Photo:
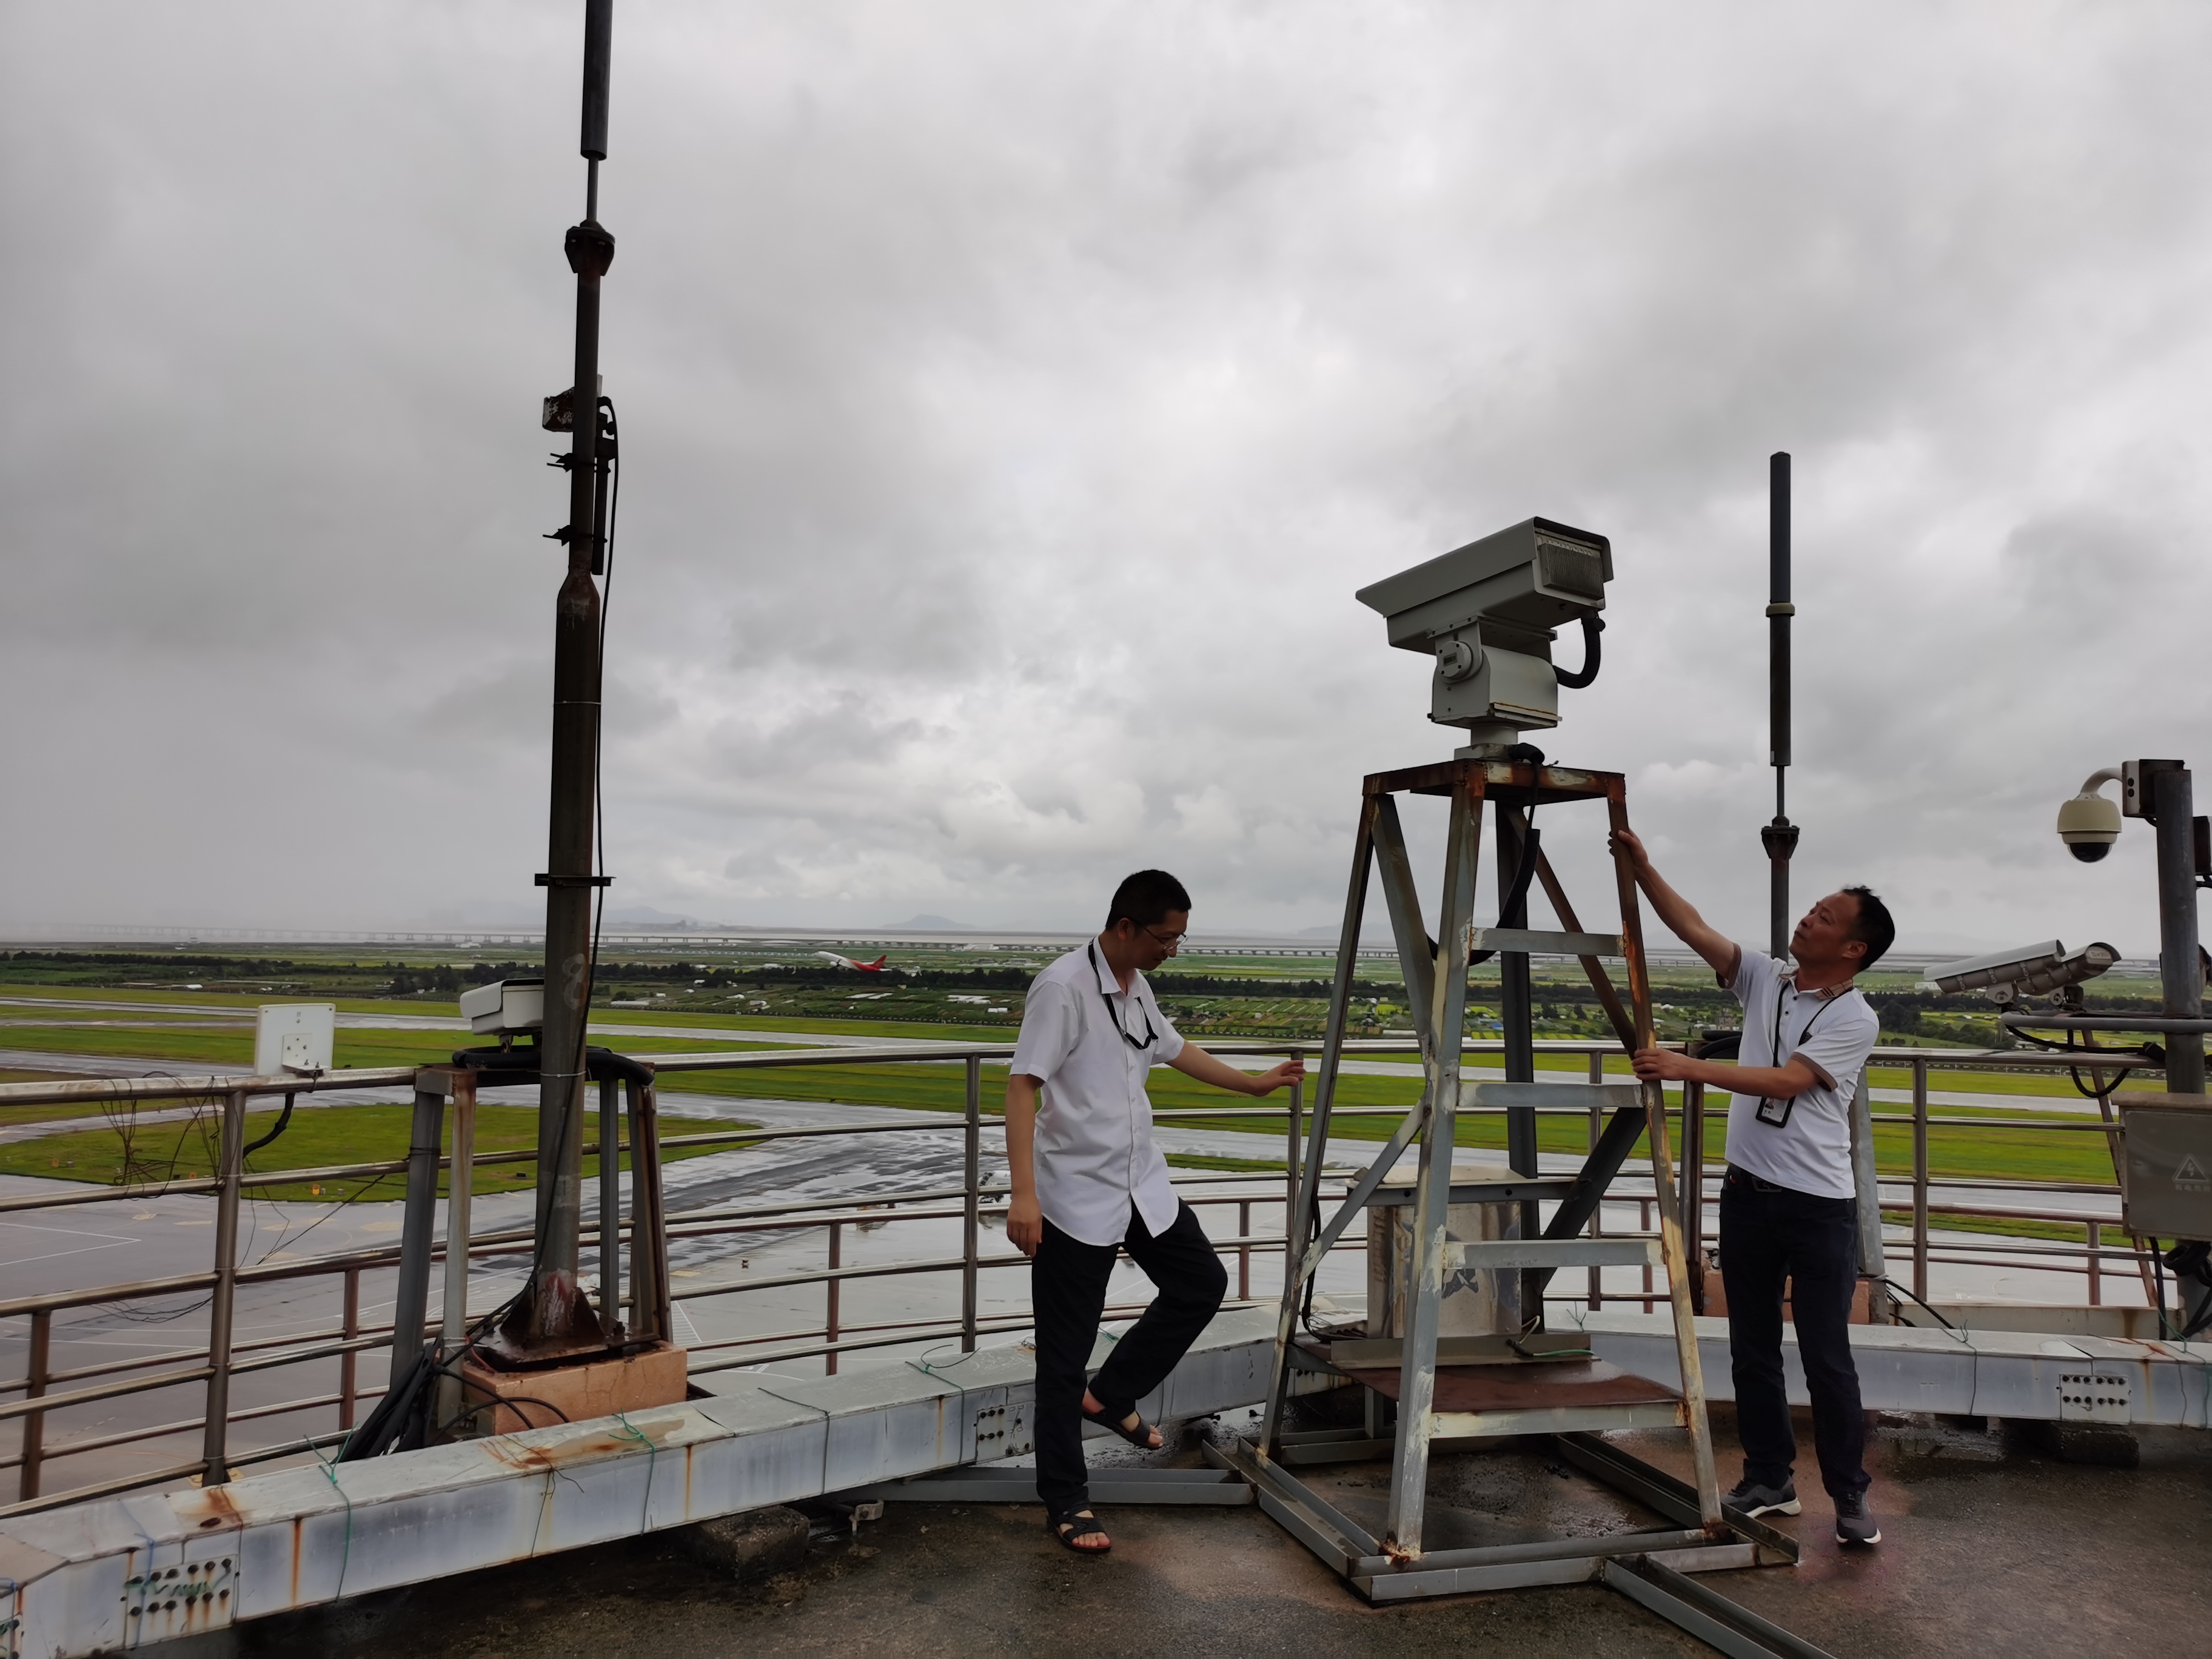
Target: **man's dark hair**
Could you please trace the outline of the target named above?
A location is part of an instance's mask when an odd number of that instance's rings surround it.
[[[1842,890],[1856,899],[1857,908],[1850,936],[1865,943],[1867,950],[1857,971],[1869,970],[1887,952],[1893,943],[1896,930],[1892,915],[1881,899],[1868,887],[1857,884]]]
[[[1188,912],[1192,900],[1182,884],[1172,875],[1162,870],[1151,869],[1136,872],[1123,879],[1113,896],[1106,924],[1109,932],[1124,917],[1140,927],[1154,926],[1172,911]]]

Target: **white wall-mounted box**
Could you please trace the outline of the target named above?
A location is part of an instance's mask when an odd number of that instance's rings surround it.
[[[262,1005],[257,1011],[254,1075],[272,1077],[289,1073],[318,1073],[333,1069],[335,1005],[325,1003]]]

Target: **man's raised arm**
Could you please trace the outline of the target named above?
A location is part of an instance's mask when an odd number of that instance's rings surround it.
[[[1638,836],[1625,828],[1613,833],[1614,848],[1626,854],[1638,884],[1650,901],[1657,918],[1673,933],[1705,959],[1724,981],[1732,980],[1737,963],[1737,945],[1705,923],[1698,912],[1659,876]]]

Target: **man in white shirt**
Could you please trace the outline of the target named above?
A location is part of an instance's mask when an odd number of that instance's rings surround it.
[[[1741,1005],[1745,1018],[1738,1064],[1729,1065],[1650,1048],[1633,1056],[1642,1078],[1698,1082],[1731,1093],[1719,1243],[1745,1477],[1724,1501],[1747,1515],[1800,1513],[1792,1476],[1796,1444],[1785,1390],[1781,1337],[1785,1282],[1812,1406],[1815,1445],[1824,1485],[1835,1504],[1838,1542],[1871,1547],[1881,1535],[1866,1505],[1863,1414],[1847,1325],[1859,1271],[1856,1192],[1850,1152],[1850,1104],[1879,1034],[1879,1018],[1853,983],[1893,943],[1895,927],[1883,902],[1866,887],[1850,887],[1820,899],[1798,924],[1790,942],[1796,970],[1726,939],[1656,873],[1640,840],[1625,830],[1615,836],[1662,922],[1711,965]]]
[[[1036,1369],[1034,1429],[1040,1494],[1054,1537],[1077,1553],[1103,1555],[1111,1541],[1090,1510],[1081,1430],[1088,1419],[1145,1449],[1164,1443],[1134,1405],[1164,1380],[1220,1307],[1227,1274],[1192,1210],[1172,1190],[1164,1159],[1153,1142],[1146,1079],[1151,1066],[1164,1063],[1202,1082],[1240,1094],[1263,1096],[1304,1077],[1303,1061],[1293,1059],[1256,1076],[1235,1069],[1182,1039],[1160,1010],[1143,975],[1176,953],[1188,924],[1190,896],[1171,874],[1152,869],[1130,875],[1115,893],[1104,932],[1045,969],[1031,984],[1011,1069],[1004,1116],[1012,1193],[1006,1228],[1011,1241],[1032,1258]],[[1086,1388],[1086,1373],[1117,1252],[1125,1249],[1159,1292]]]

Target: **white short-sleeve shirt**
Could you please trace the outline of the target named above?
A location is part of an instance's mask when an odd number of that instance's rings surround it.
[[[1034,1145],[1035,1184],[1042,1215],[1071,1237],[1094,1245],[1119,1244],[1127,1234],[1132,1206],[1150,1232],[1158,1235],[1173,1224],[1180,1208],[1164,1158],[1153,1143],[1146,1078],[1151,1066],[1174,1060],[1184,1042],[1161,1012],[1146,980],[1137,974],[1125,994],[1095,941],[1056,960],[1038,975],[1029,991],[1011,1071],[1039,1078],[1044,1084]]]
[[[1787,1188],[1821,1196],[1850,1199],[1857,1193],[1851,1164],[1850,1109],[1860,1078],[1879,1036],[1879,1017],[1854,985],[1830,993],[1797,991],[1783,963],[1742,945],[1731,989],[1744,1010],[1744,1030],[1738,1063],[1751,1067],[1776,1067],[1801,1054],[1816,1073],[1814,1084],[1797,1097],[1783,1125],[1759,1121],[1762,1097],[1740,1093],[1732,1098],[1728,1124],[1728,1162]]]

